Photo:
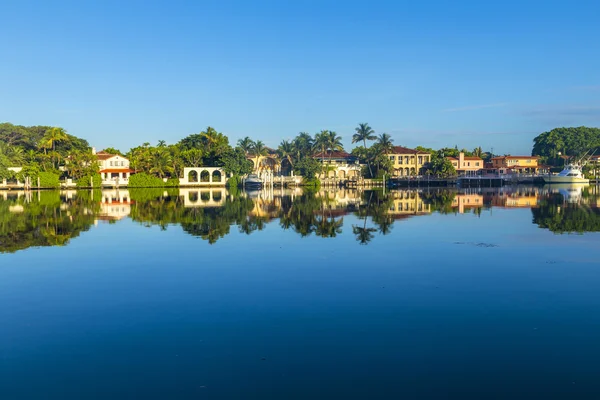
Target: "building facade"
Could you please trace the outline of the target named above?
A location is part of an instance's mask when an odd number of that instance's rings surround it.
[[[332,151],[334,152],[319,153],[314,155],[313,157],[323,163],[323,168],[318,177],[320,180],[331,179],[342,181],[349,180],[357,180],[361,174],[361,167],[358,162],[358,158],[344,151]]]
[[[516,173],[535,174],[548,172],[549,168],[545,166],[539,165],[539,157],[535,156],[500,156],[491,158],[491,166],[494,171],[500,174],[511,174]]]
[[[401,146],[394,146],[391,152],[386,154],[392,163],[394,172],[393,177],[407,177],[421,175],[426,175],[427,166],[431,160],[431,154],[429,153],[413,149],[406,148]]]
[[[130,169],[130,163],[128,159],[120,155],[111,154],[101,151],[96,154],[99,166],[99,171],[104,185],[116,186],[121,185],[127,186],[130,175],[135,172]]]
[[[464,176],[470,176],[479,174],[484,168],[484,160],[478,157],[465,156],[463,152],[460,152],[458,158],[454,157],[446,157],[452,164],[458,174]]]

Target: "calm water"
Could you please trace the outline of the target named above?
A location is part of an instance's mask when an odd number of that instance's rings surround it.
[[[176,398],[211,399],[488,399],[493,398],[600,399],[600,233],[600,198],[595,186],[583,189],[522,187],[502,190],[361,192],[351,191],[308,193],[275,190],[250,193],[230,193],[220,190],[0,193],[0,399],[157,399]]]

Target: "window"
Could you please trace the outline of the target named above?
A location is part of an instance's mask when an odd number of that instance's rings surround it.
[[[392,162],[395,161],[395,156],[391,155],[393,156],[390,156],[389,158]]]
[[[470,162],[468,162],[467,165],[468,166],[470,167]]]
[[[481,164],[478,162],[477,161],[475,165],[478,166]]]
[[[121,161],[121,166],[124,166],[124,161]]]
[[[113,161],[110,161],[110,166],[113,166]]]

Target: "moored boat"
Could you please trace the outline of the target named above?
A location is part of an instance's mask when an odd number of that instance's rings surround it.
[[[544,182],[550,184],[566,183],[573,184],[585,184],[589,183],[589,179],[585,178],[580,165],[576,164],[568,164],[561,172],[556,175],[551,175],[551,174],[543,176]]]
[[[262,180],[260,179],[258,175],[254,174],[249,174],[245,180],[244,181],[244,186],[250,188],[261,188],[263,184]]]

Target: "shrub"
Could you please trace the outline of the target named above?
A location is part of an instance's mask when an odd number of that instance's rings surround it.
[[[60,188],[59,175],[52,172],[40,172],[38,176],[41,188]],[[37,186],[37,177],[32,178],[32,186]]]
[[[226,185],[228,188],[239,187],[241,184],[241,180],[239,176],[235,175],[234,175],[228,179],[226,183]]]
[[[161,179],[152,175],[144,173],[140,173],[130,176],[128,187],[135,187],[150,188],[155,187],[159,188],[161,187],[165,187],[166,183]]]
[[[96,174],[92,175],[87,175],[82,177],[77,180],[76,185],[78,187],[84,187],[86,188],[90,187],[90,180],[92,180],[92,187],[100,187],[102,182],[102,178],[99,174]]]
[[[165,187],[179,187],[179,178],[169,178],[164,184]]]

